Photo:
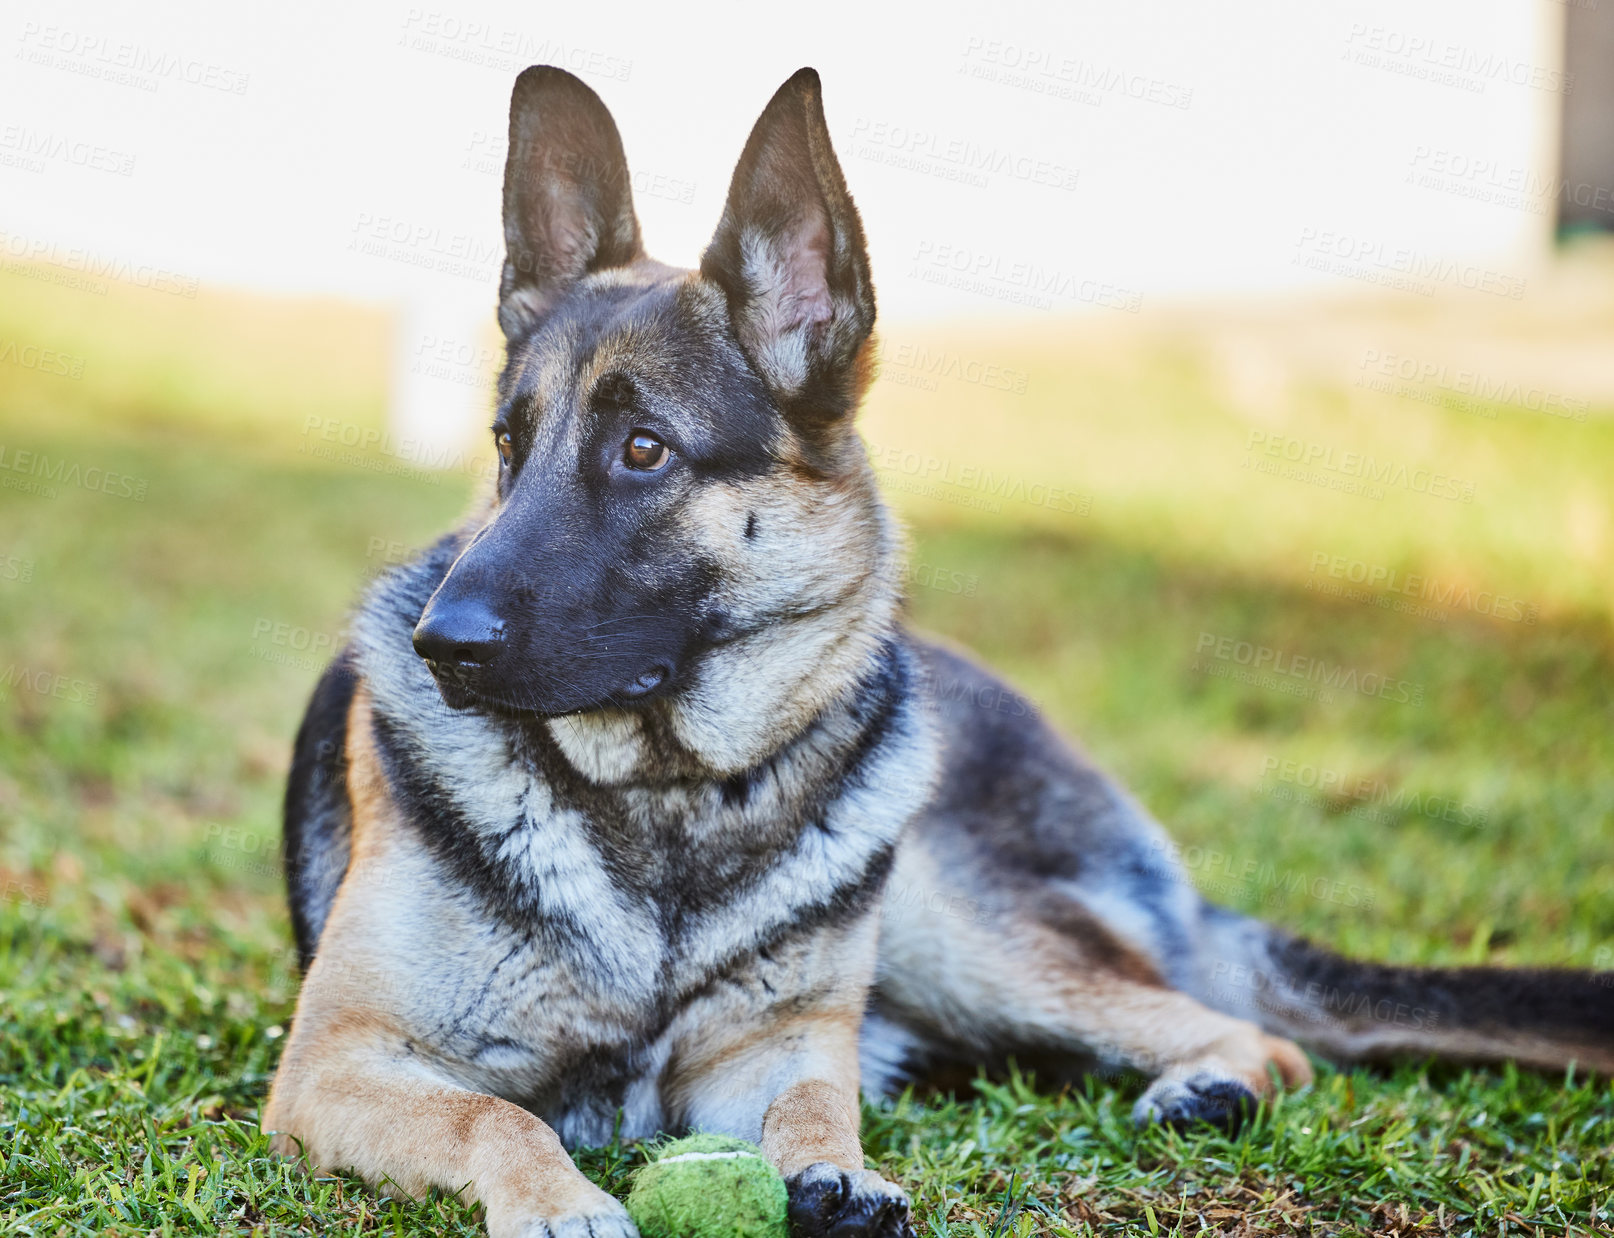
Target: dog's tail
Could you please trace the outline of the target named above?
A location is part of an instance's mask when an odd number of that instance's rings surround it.
[[[1394,966],[1350,959],[1259,921],[1207,904],[1202,915],[1198,997],[1206,1004],[1311,1047],[1325,1057],[1343,1061],[1369,1061],[1412,1056],[1434,1056],[1473,1063],[1511,1059],[1541,1069],[1561,1069],[1572,1063],[1601,1074],[1614,1074],[1614,971]]]

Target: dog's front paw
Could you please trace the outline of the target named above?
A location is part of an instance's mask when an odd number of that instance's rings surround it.
[[[1199,1070],[1183,1078],[1160,1078],[1154,1081],[1135,1105],[1133,1115],[1135,1123],[1142,1127],[1156,1121],[1175,1126],[1206,1123],[1231,1131],[1237,1129],[1254,1111],[1259,1101],[1249,1087],[1228,1075],[1209,1070]]]
[[[786,1179],[789,1196],[788,1214],[793,1238],[913,1238],[909,1202],[903,1190],[869,1170],[847,1170],[828,1162],[816,1163]]]
[[[490,1238],[500,1238],[501,1233],[517,1238],[639,1238],[638,1230],[624,1207],[610,1196],[600,1191],[600,1198],[585,1209],[546,1216],[527,1218],[515,1224],[496,1227],[490,1215],[488,1224]]]

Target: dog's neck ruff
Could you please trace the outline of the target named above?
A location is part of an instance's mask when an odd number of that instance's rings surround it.
[[[639,988],[671,970],[707,975],[723,958],[692,956],[757,948],[774,934],[866,907],[878,895],[900,832],[930,794],[935,768],[931,723],[919,700],[915,656],[896,633],[874,644],[858,679],[841,691],[800,732],[748,769],[724,778],[695,776],[599,782],[578,768],[548,723],[453,710],[445,705],[429,672],[410,646],[410,632],[434,584],[430,570],[417,564],[381,581],[362,608],[353,629],[358,666],[368,686],[379,752],[401,815],[458,878],[503,921],[546,936],[598,973]]]

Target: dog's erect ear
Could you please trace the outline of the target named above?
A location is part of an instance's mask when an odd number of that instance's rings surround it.
[[[499,320],[507,339],[514,339],[537,325],[568,285],[587,273],[629,263],[642,255],[640,233],[632,202],[631,183],[620,136],[609,112],[596,93],[571,73],[549,66],[532,66],[518,75],[512,95],[503,205],[506,257],[501,278]]]
[[[721,221],[701,263],[702,274],[723,288],[741,346],[784,410],[810,428],[820,427],[853,410],[865,380],[857,357],[874,324],[875,304],[862,227],[834,153],[823,112],[818,74],[802,68],[778,90],[755,125],[736,168]]]

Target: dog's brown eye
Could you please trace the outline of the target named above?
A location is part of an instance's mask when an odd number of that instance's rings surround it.
[[[670,449],[652,434],[642,431],[634,431],[627,439],[624,452],[624,462],[631,468],[642,471],[656,471],[664,467],[670,457]]]
[[[513,455],[513,440],[511,435],[507,430],[498,434],[496,441],[498,451],[504,464],[510,465]]]

